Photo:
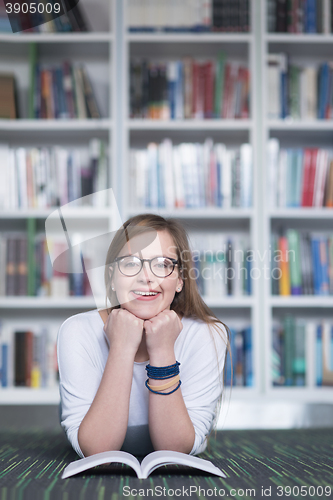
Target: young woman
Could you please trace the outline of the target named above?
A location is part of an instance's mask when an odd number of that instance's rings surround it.
[[[145,455],[152,451],[166,449],[197,455],[206,448],[207,438],[218,416],[217,411],[221,400],[223,381],[223,370],[228,344],[228,329],[214,315],[200,297],[193,273],[194,267],[185,229],[177,221],[150,214],[142,214],[129,219],[116,234],[108,250],[105,269],[105,286],[111,307],[102,311],[92,311],[75,315],[64,322],[58,334],[58,356],[61,403],[61,423],[73,447],[81,457],[109,450],[124,450],[136,455]]]

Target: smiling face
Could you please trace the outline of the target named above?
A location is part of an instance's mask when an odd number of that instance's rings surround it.
[[[117,264],[113,266],[112,285],[116,292],[118,300],[122,308],[126,309],[133,314],[141,319],[150,319],[166,309],[170,309],[170,306],[173,300],[177,289],[182,288],[183,282],[179,274],[178,266],[175,267],[173,272],[168,277],[162,278],[156,277],[152,272],[148,262],[144,262],[142,269],[139,273],[131,277],[125,276],[120,272]],[[177,255],[175,245],[172,236],[166,231],[158,231],[154,241],[144,248],[144,235],[136,236],[131,239],[128,245],[126,244],[120,252],[118,257],[133,255],[143,259],[150,259],[161,256],[177,259]],[[144,295],[145,293],[150,292],[150,295]]]

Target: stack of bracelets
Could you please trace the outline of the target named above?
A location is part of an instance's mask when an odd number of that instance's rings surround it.
[[[148,378],[145,383],[146,387],[152,392],[158,394],[164,395],[168,395],[176,391],[180,387],[181,383],[179,373],[179,366],[180,364],[177,360],[176,363],[165,367],[154,367],[150,365],[151,364],[146,365],[146,369]],[[153,386],[149,385],[148,381],[149,377],[151,379],[160,380],[173,378],[176,377],[175,379],[163,385],[159,386]],[[165,393],[160,391],[167,389],[173,385],[178,382],[178,384],[176,388],[169,392]],[[158,391],[152,390],[158,387]]]

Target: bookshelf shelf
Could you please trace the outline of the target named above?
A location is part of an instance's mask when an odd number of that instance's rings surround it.
[[[37,33],[25,34],[21,33],[13,35],[14,34],[4,34],[0,33],[0,43],[19,44],[24,44],[32,42],[43,43],[108,43],[114,41],[114,36],[110,33],[87,32],[81,33]]]
[[[21,297],[0,297],[0,309],[15,309],[17,308],[28,309],[32,308],[36,310],[40,308],[47,309],[92,309],[96,308],[94,297],[69,297],[65,298],[45,297]]]
[[[333,120],[315,120],[311,121],[301,120],[297,121],[281,120],[268,120],[268,128],[272,131],[293,131],[297,132],[306,131],[333,131]]]
[[[99,219],[110,219],[110,209],[106,208],[104,209],[100,209],[92,207],[83,207],[79,209],[71,209],[73,210],[66,209],[66,217],[69,217],[77,219],[90,219],[94,220]],[[45,219],[52,213],[57,210],[57,207],[53,207],[51,208],[42,210],[40,209],[18,210],[7,211],[0,215],[2,220],[11,219],[21,219],[28,218]]]
[[[333,296],[322,296],[314,295],[312,296],[270,296],[268,302],[270,307],[305,308],[333,308]]]
[[[283,209],[277,210],[268,214],[271,219],[318,219],[316,218],[331,219],[333,216],[333,208],[322,207],[324,208],[305,208]]]
[[[247,220],[252,218],[254,214],[253,209],[243,209],[239,208],[229,209],[208,208],[196,209],[180,209],[170,210],[158,208],[142,207],[133,208],[129,207],[127,213],[127,217],[140,213],[157,213],[162,216],[183,219],[199,219],[203,220],[208,219],[243,219]]]
[[[319,386],[314,388],[310,391],[308,387],[275,387],[271,388],[270,393],[275,398],[280,398],[284,401],[311,403],[329,402],[330,404],[332,401],[332,389],[328,387],[323,387]]]
[[[253,36],[251,34],[235,33],[202,33],[197,33],[156,33],[129,33],[125,35],[125,39],[127,42],[138,43],[196,43],[233,43],[240,44],[249,43],[253,40]]]
[[[107,131],[112,128],[113,125],[111,120],[105,119],[89,119],[85,120],[75,119],[60,120],[52,119],[41,119],[35,120],[31,119],[3,120],[0,120],[0,130],[18,132],[33,131],[37,132],[60,131],[72,132],[81,131]]]
[[[254,298],[250,296],[246,297],[239,296],[228,297],[230,296],[227,296],[216,299],[209,297],[203,297],[204,300],[208,306],[208,307],[216,309],[225,308],[235,308],[233,309],[242,308],[252,308],[254,305]]]
[[[281,33],[283,34],[267,34],[264,36],[264,40],[269,43],[274,43],[279,42],[277,43],[294,44],[303,44],[307,43],[316,44],[333,44],[333,35],[325,34],[287,34]]]
[[[167,120],[169,121],[162,120],[140,119],[129,119],[127,125],[129,130],[171,130],[202,130],[203,132],[207,130],[227,130],[225,131],[234,130],[247,131],[253,127],[253,121],[245,119],[233,120],[220,120],[216,119],[194,120],[196,119],[188,120]]]
[[[23,404],[36,405],[40,404],[45,405],[52,404],[59,404],[60,400],[59,392],[58,388],[52,389],[41,389],[19,388],[0,388],[0,404],[20,405]]]

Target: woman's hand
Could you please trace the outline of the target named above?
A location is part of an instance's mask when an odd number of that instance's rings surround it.
[[[174,345],[177,338],[183,327],[182,323],[176,312],[172,310],[166,309],[154,317],[149,320],[144,320],[144,325],[147,349],[149,354],[150,362],[153,360],[166,360],[166,355],[169,359],[174,356]]]
[[[144,320],[137,317],[125,309],[120,308],[118,309],[113,309],[109,315],[104,327],[105,332],[110,344],[110,348],[119,348],[127,352],[131,351],[134,357],[141,343],[143,332]]]

